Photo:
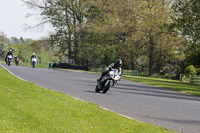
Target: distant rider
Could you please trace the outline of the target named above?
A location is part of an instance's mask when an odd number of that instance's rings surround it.
[[[118,69],[119,74],[121,77],[121,72],[122,60],[121,59],[117,59],[116,62],[109,65],[107,70],[106,71],[102,73],[101,77],[97,80],[98,82],[102,80],[102,77],[106,75],[108,72],[109,74],[109,70],[110,71],[113,69]]]
[[[7,60],[9,55],[12,55],[13,58],[13,56],[12,49],[9,49],[9,51],[6,56],[5,61],[7,65]]]
[[[19,59],[16,55],[15,57],[15,64],[18,65],[19,63]]]
[[[32,63],[32,59],[34,58],[38,59],[37,58],[35,54],[34,52],[31,57],[31,65]]]

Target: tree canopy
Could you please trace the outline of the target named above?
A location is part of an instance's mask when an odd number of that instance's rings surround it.
[[[191,58],[196,57],[200,54],[193,56],[193,48],[196,48],[197,53],[199,53],[199,23],[199,0],[179,0],[175,1],[165,0],[45,0],[41,1],[35,0],[23,0],[30,8],[32,8],[40,10],[44,21],[40,23],[50,22],[56,30],[49,38],[50,42],[49,46],[57,50],[57,55],[63,55],[64,59],[63,61],[68,61],[77,65],[83,65],[89,68],[96,67],[101,67],[109,64],[118,58],[123,59],[123,67],[127,69],[137,69],[141,71],[148,71],[148,75],[171,73],[176,73],[180,72],[181,64],[188,63]]]

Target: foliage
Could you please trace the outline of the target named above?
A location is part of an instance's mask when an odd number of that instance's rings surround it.
[[[191,65],[185,68],[185,74],[190,75],[196,75],[197,73],[193,65]]]
[[[6,44],[10,43],[9,39],[7,38],[5,33],[0,31],[0,42],[6,43]]]
[[[138,69],[142,71],[145,69],[149,71],[149,75],[165,73],[166,66],[172,66],[173,69],[168,69],[168,73],[180,73],[180,67],[184,59],[187,48],[183,45],[185,41],[183,37],[177,36],[177,32],[171,33],[165,26],[172,21],[171,16],[176,15],[171,9],[171,1],[167,0],[155,0],[151,1],[147,0],[140,1],[114,0],[89,0],[81,1],[47,0],[43,1],[31,0],[27,0],[26,3],[32,8],[40,10],[45,22],[49,22],[55,27],[55,32],[50,36],[51,48],[54,48],[57,56],[59,56],[60,61],[65,61],[67,60],[77,65],[87,66],[89,68],[99,66],[104,66],[114,62],[117,58],[121,58],[123,61],[123,67],[127,69]]]
[[[173,19],[174,20],[174,24],[178,30],[179,30],[181,35],[185,37],[194,44],[200,44],[200,39],[199,41],[200,35],[200,1],[198,0],[178,0],[178,1],[174,3],[173,8],[174,10],[176,15],[175,16]]]
[[[25,62],[30,62],[30,58],[32,54],[32,48],[27,45],[21,44],[18,46],[19,52],[17,55],[20,60],[20,61]]]
[[[172,9],[173,7],[174,12],[173,21],[170,27],[177,31],[178,35],[183,38],[184,38],[189,42],[184,46],[187,48],[185,52],[186,56],[186,59],[184,60],[185,64],[184,67],[191,65],[200,65],[199,61],[200,53],[200,9],[200,1],[198,0],[179,0],[174,3]]]
[[[0,58],[3,59],[4,59],[8,51],[8,45],[6,43],[0,42]]]
[[[8,45],[10,42],[8,38],[6,37],[5,33],[0,31],[0,59],[3,59],[3,61],[5,57],[7,52],[8,52]]]
[[[196,68],[195,71],[196,69],[197,75],[200,75],[200,68]]]

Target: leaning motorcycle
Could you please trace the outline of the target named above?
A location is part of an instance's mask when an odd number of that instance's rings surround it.
[[[7,58],[7,63],[9,67],[11,65],[13,56],[12,55],[8,55]]]
[[[97,85],[96,86],[95,91],[98,92],[106,93],[111,87],[115,85],[115,82],[116,84],[118,80],[119,81],[121,77],[119,73],[118,69],[114,69],[110,70],[105,76],[103,76],[101,81],[97,81]]]
[[[37,61],[37,57],[36,59],[35,57],[31,59],[31,63],[33,68],[35,68]]]

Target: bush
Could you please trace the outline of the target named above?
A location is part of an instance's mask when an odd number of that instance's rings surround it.
[[[185,72],[186,75],[196,75],[197,73],[193,65],[189,65],[191,66],[186,67],[184,72]]]
[[[197,75],[200,75],[200,68],[196,68]]]
[[[0,42],[0,58],[3,59],[5,58],[6,54],[8,51],[8,45],[5,43]]]

